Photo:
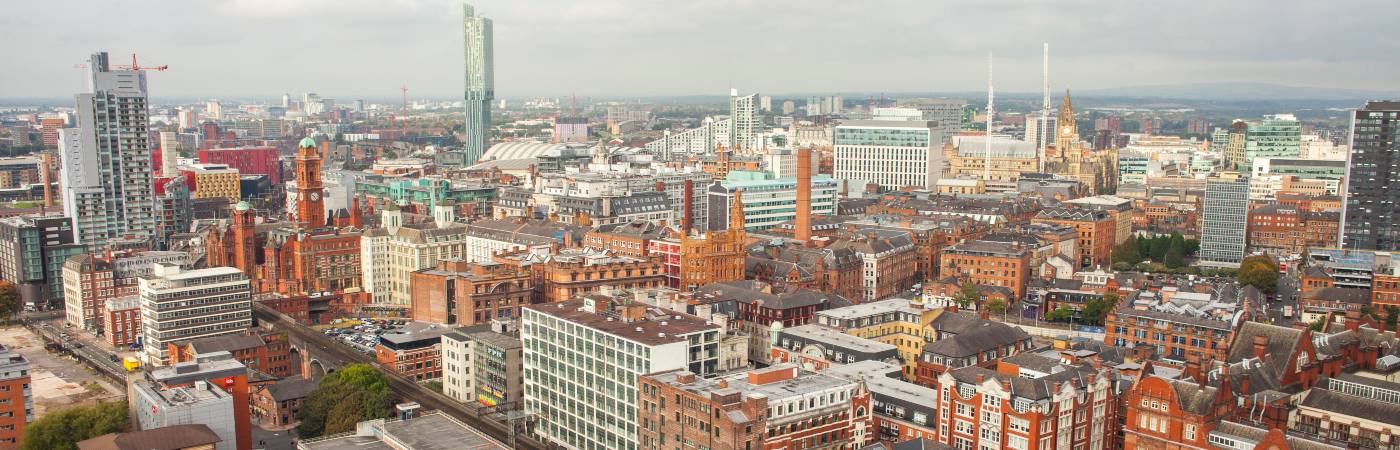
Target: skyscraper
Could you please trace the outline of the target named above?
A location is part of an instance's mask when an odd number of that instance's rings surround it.
[[[1203,264],[1210,264],[1228,266],[1237,266],[1242,260],[1245,252],[1249,186],[1248,179],[1234,172],[1224,172],[1221,176],[1207,180],[1207,184],[1203,202],[1200,255]]]
[[[1400,189],[1400,176],[1396,172],[1400,167],[1400,108],[1400,101],[1369,101],[1362,109],[1355,111],[1352,120],[1344,205],[1343,209],[1342,246],[1346,248],[1392,251],[1400,250]]]
[[[758,102],[758,94],[752,94],[745,96],[739,96],[737,89],[731,89],[730,103],[729,144],[729,149],[757,149],[761,147],[759,132],[762,125],[757,116]]]
[[[155,222],[146,78],[144,72],[136,70],[110,70],[106,52],[91,55],[90,93],[76,94],[77,127],[61,130],[59,139],[62,168],[60,172],[64,213],[73,221],[75,237],[82,244],[99,244],[111,238],[128,235],[149,239],[154,234]]]
[[[463,13],[465,65],[465,155],[469,164],[474,163],[485,153],[488,144],[491,122],[490,114],[491,102],[494,98],[493,53],[492,20],[474,15],[474,8],[469,4],[463,3]]]

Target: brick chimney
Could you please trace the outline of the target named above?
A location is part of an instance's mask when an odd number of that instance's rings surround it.
[[[655,188],[657,192],[665,192],[665,183],[662,181],[658,180],[655,185]]]
[[[798,148],[797,153],[797,179],[795,233],[795,239],[799,241],[804,245],[811,245],[811,220],[812,198],[811,187],[812,183],[811,166],[811,148]]]
[[[683,185],[683,215],[681,225],[681,231],[682,235],[688,235],[693,224],[693,189],[694,185],[692,180],[686,179]]]
[[[1202,371],[1200,356],[1194,353],[1186,355],[1185,375],[1186,375],[1194,380],[1200,385],[1204,385],[1205,381],[1204,373]]]
[[[1257,358],[1263,359],[1267,352],[1268,337],[1263,335],[1257,335],[1253,337],[1253,355]]]

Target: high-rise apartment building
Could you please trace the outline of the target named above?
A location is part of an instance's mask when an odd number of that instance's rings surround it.
[[[250,281],[241,270],[231,267],[218,267],[184,271],[179,266],[168,264],[156,264],[150,276],[139,279],[139,295],[141,299],[141,322],[144,329],[144,357],[148,364],[162,364],[168,359],[168,343],[191,339],[240,333],[252,326],[252,311]]]
[[[44,306],[63,298],[62,267],[68,257],[83,253],[86,247],[75,243],[70,220],[66,217],[56,214],[44,215],[19,216],[0,219],[0,278],[16,285],[22,303],[35,307]]]
[[[135,70],[110,70],[107,52],[93,54],[88,65],[91,69],[90,93],[76,94],[77,127],[60,130],[59,144],[62,167],[60,174],[64,213],[72,219],[78,242],[85,244],[98,244],[111,238],[128,235],[144,238],[153,237],[156,226],[154,204],[146,80],[144,72]]]
[[[1351,129],[1350,146],[1343,213],[1342,247],[1347,248],[1392,251],[1400,250],[1400,174],[1400,137],[1400,101],[1372,101],[1353,113]]]
[[[758,117],[759,95],[755,94],[739,97],[737,89],[731,89],[730,98],[729,149],[758,149],[763,146],[760,137],[761,122]]]
[[[1208,180],[1203,202],[1202,214],[1200,255],[1202,263],[1222,265],[1237,265],[1243,260],[1246,244],[1246,233],[1248,214],[1248,202],[1249,186],[1248,179],[1233,172],[1225,172],[1220,176]]]
[[[520,336],[523,344],[524,402],[525,411],[542,419],[536,431],[551,441],[569,448],[584,450],[639,449],[639,376],[673,370],[686,370],[701,377],[713,374],[718,370],[721,327],[696,317],[652,308],[642,303],[622,303],[609,296],[590,295],[574,301],[526,306],[524,310]]]
[[[962,111],[967,102],[961,99],[917,99],[906,101],[901,101],[898,106],[913,107],[922,112],[923,120],[936,122],[944,131],[942,145],[951,142],[952,136],[962,129],[964,116]]]
[[[878,185],[886,191],[911,186],[921,189],[933,189],[946,164],[942,150],[945,130],[936,121],[882,121],[859,120],[846,122],[835,128],[834,137],[835,148],[834,173],[835,178],[861,180]]]
[[[491,123],[490,104],[494,97],[493,52],[493,35],[491,19],[475,15],[473,6],[464,3],[463,8],[465,75],[465,148],[466,160],[470,164],[478,160],[485,152],[488,146]]]

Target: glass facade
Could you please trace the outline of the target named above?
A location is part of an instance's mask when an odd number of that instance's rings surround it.
[[[1355,112],[1353,118],[1344,203],[1342,244],[1343,248],[1400,251],[1400,185],[1400,177],[1396,171],[1400,169],[1400,102],[1395,101],[1370,102],[1362,109]]]
[[[1204,199],[1200,254],[1203,261],[1234,264],[1243,260],[1245,249],[1249,186],[1247,177],[1233,180],[1217,179],[1208,180]]]
[[[465,158],[468,164],[474,164],[485,152],[488,146],[491,123],[490,105],[494,97],[493,52],[493,43],[492,20],[474,15],[474,9],[471,5],[463,4],[464,20],[465,102]]]

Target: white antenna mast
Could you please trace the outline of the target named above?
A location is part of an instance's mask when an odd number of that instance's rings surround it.
[[[1048,116],[1051,110],[1050,99],[1050,87],[1048,76],[1049,47],[1048,43],[1044,43],[1043,52],[1043,107],[1040,119],[1039,133],[1040,133],[1037,149],[1038,167],[1038,172],[1044,173],[1045,169],[1046,149],[1048,146],[1048,139],[1051,134],[1047,127],[1048,125]]]
[[[992,129],[993,117],[995,112],[994,101],[993,72],[993,54],[989,51],[988,58],[988,102],[986,114],[986,130],[984,156],[983,182],[990,182],[990,175],[992,140]]]

